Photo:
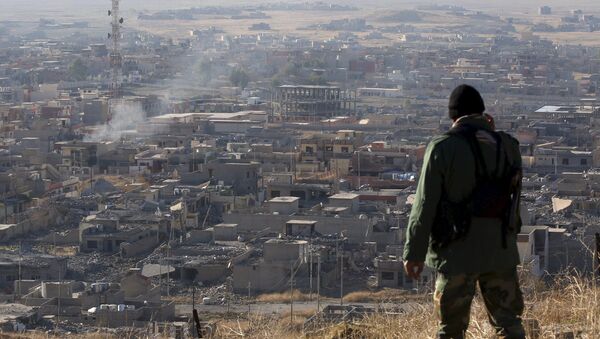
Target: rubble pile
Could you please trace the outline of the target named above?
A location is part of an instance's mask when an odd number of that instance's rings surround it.
[[[95,282],[110,281],[118,281],[130,267],[135,267],[136,261],[134,258],[128,259],[121,258],[117,255],[109,255],[98,253],[81,253],[76,256],[69,258],[67,264],[71,278],[76,279],[84,279],[87,281]]]

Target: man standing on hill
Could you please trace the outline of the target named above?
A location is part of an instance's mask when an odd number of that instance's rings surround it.
[[[434,300],[440,323],[438,338],[464,338],[469,322],[471,303],[478,283],[491,322],[500,338],[525,338],[521,317],[524,306],[516,269],[520,259],[515,241],[521,225],[519,214],[520,187],[522,178],[521,159],[518,141],[505,133],[494,131],[493,121],[490,116],[483,114],[485,106],[482,98],[476,89],[467,85],[460,85],[452,92],[449,102],[449,116],[454,121],[450,131],[433,139],[427,148],[407,231],[404,258],[406,275],[414,279],[418,279],[425,263],[437,272]]]

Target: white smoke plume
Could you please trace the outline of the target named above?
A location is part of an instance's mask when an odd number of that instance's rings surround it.
[[[106,124],[97,129],[94,133],[85,138],[86,141],[116,141],[120,139],[126,131],[136,130],[136,125],[146,120],[146,114],[140,102],[136,102],[120,101],[122,102],[113,103],[111,108],[112,116],[110,121]]]

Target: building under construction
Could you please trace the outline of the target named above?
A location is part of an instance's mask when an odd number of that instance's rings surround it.
[[[343,90],[338,87],[326,86],[299,86],[286,85],[278,87],[274,101],[274,112],[275,116],[285,119],[302,120],[312,120],[322,118],[328,118],[343,115],[354,115],[356,111],[356,93],[352,91]]]

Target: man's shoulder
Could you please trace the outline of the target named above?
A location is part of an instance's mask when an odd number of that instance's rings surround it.
[[[453,137],[452,135],[446,134],[435,135],[431,140],[429,145],[432,149],[436,147],[441,146],[450,142]]]
[[[453,134],[449,133],[445,133],[443,134],[437,135],[431,139],[429,146],[431,152],[446,153],[456,148],[467,147],[467,144],[460,135]]]

